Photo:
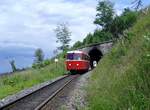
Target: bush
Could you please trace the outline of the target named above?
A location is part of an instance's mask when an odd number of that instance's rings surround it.
[[[43,63],[43,65],[46,66],[51,64],[51,61],[47,59],[48,60],[44,60]]]
[[[37,63],[33,63],[32,68],[37,69],[39,69],[47,66],[51,64],[51,61],[47,59],[48,60],[43,60],[45,61]]]

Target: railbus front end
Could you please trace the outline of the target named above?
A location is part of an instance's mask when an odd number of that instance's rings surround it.
[[[66,60],[66,69],[72,73],[76,73],[85,72],[89,70],[90,66],[90,59],[89,55],[81,51],[69,51],[68,53],[67,51]]]

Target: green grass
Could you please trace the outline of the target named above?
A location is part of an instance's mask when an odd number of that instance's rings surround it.
[[[57,77],[62,75],[66,72],[64,67],[65,65],[64,66],[64,61],[62,58],[58,63],[56,68],[56,64],[54,62],[49,65],[46,67],[39,69],[31,69],[21,72],[17,72],[10,76],[5,76],[1,78],[0,79],[0,99],[1,99],[9,95],[15,94],[16,93],[22,90],[33,86],[34,85],[41,83],[46,81]]]
[[[123,35],[126,37],[116,43],[110,53],[105,56],[100,62],[97,67],[92,74],[92,76],[90,80],[90,84],[87,88],[88,93],[87,95],[87,99],[89,103],[87,108],[85,109],[92,110],[150,110],[150,11],[148,14],[143,16],[139,18],[136,24],[128,31]]]

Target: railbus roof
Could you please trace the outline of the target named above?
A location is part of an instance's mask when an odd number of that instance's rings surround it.
[[[68,51],[67,54],[72,53],[74,53],[85,54],[89,56],[86,52],[81,51],[77,50],[73,50],[75,51]]]

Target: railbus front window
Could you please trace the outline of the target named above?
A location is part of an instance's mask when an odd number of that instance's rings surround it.
[[[74,60],[81,60],[81,55],[79,54],[74,54]]]
[[[70,53],[71,54],[67,54],[67,59],[70,60],[81,60],[81,55],[80,54]]]
[[[69,60],[73,60],[73,54],[67,54],[67,59]]]

